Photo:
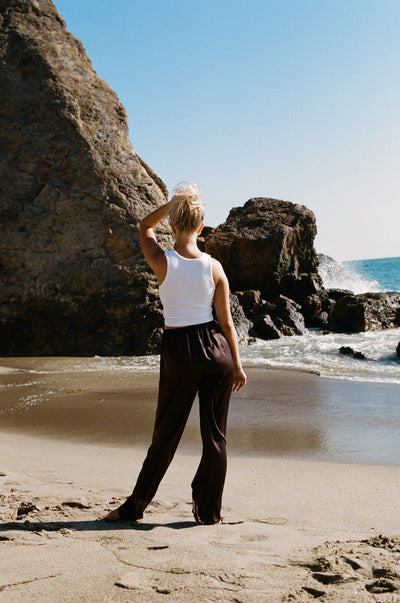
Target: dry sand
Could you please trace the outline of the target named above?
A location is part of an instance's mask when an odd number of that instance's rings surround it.
[[[400,601],[400,529],[399,496],[400,467],[325,462],[263,457],[230,456],[224,500],[224,523],[214,526],[198,526],[192,520],[190,500],[190,483],[198,461],[198,456],[178,452],[143,520],[138,523],[107,524],[99,519],[107,509],[114,508],[130,491],[145,454],[145,449],[80,444],[2,432],[0,446],[0,601],[59,602],[133,601],[138,602],[234,602],[250,603],[288,601]]]

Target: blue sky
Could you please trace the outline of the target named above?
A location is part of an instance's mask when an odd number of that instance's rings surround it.
[[[253,196],[271,197],[304,204],[315,212],[318,230],[316,249],[340,259],[400,256],[400,1],[391,0],[204,0],[200,3],[187,0],[56,0],[55,4],[66,21],[68,30],[82,41],[98,75],[111,85],[128,111],[131,139],[137,153],[154,169],[170,189],[181,180],[197,182],[207,203],[207,224],[215,226],[225,220],[232,207],[242,205]]]

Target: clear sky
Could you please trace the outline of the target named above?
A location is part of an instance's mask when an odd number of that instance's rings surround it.
[[[207,203],[207,224],[215,226],[224,221],[232,207],[242,205],[253,196],[271,197],[304,204],[315,212],[318,230],[316,249],[339,259],[349,259],[400,256],[400,0],[172,0],[54,0],[69,30],[82,41],[98,75],[111,85],[128,111],[131,139],[137,153],[156,171],[170,189],[182,179],[197,183]]]

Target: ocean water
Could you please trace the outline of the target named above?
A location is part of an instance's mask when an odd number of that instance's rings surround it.
[[[400,291],[400,257],[393,257],[391,258],[384,258],[364,260],[350,261],[344,263],[345,269],[350,270],[354,274],[360,275],[361,279],[368,283],[375,283],[380,291]]]
[[[400,340],[400,328],[373,332],[350,334],[333,334],[323,335],[319,330],[309,330],[305,336],[297,337],[286,337],[273,341],[258,340],[253,346],[243,349],[242,356],[246,365],[300,370],[315,372],[322,376],[353,381],[392,383],[400,384],[400,359],[396,354],[396,348]],[[324,255],[320,261],[319,271],[325,287],[347,289],[356,294],[368,292],[391,291],[400,291],[400,257],[353,261],[349,262],[338,262]],[[362,361],[343,356],[339,352],[340,346],[349,346],[365,355],[368,360]]]
[[[400,257],[361,260],[338,262],[331,258],[324,256],[320,259],[319,271],[326,288],[333,288],[348,289],[356,293],[395,291],[400,291]]]

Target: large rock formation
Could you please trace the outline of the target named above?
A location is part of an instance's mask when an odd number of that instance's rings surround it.
[[[221,262],[228,276],[233,291],[259,290],[265,300],[272,300],[281,293],[301,304],[306,297],[321,289],[321,280],[317,272],[318,262],[313,243],[316,233],[315,218],[313,212],[301,205],[265,198],[255,198],[249,200],[244,206],[232,209],[225,223],[205,235],[205,250]]]
[[[135,153],[129,140],[126,113],[114,92],[96,75],[81,43],[65,29],[65,23],[50,0],[0,0],[0,218],[2,234],[0,245],[0,355],[87,354],[125,354],[150,352],[157,340],[157,328],[162,324],[153,277],[147,271],[139,246],[137,224],[140,218],[165,200],[166,189],[162,182]],[[168,245],[169,235],[161,228],[159,238]]]
[[[221,262],[228,276],[232,289],[236,294],[250,323],[243,325],[242,332],[248,330],[249,335],[267,339],[275,339],[282,336],[304,334],[306,330],[300,304],[308,297],[321,290],[321,280],[317,272],[318,262],[313,243],[316,233],[315,216],[306,207],[288,202],[265,198],[255,198],[249,200],[244,206],[232,209],[226,222],[214,229],[204,229],[202,245],[205,250]]]

